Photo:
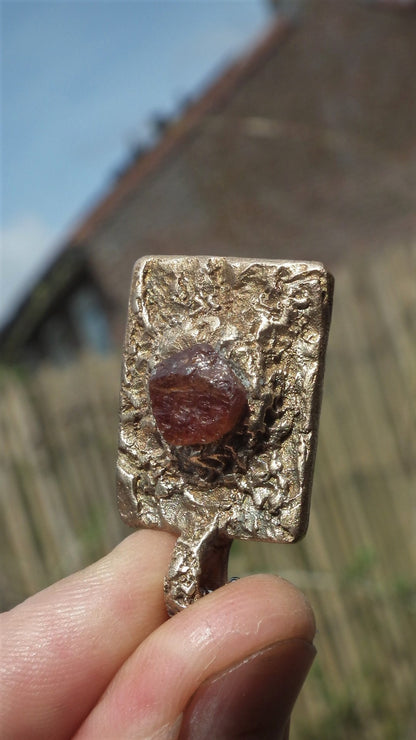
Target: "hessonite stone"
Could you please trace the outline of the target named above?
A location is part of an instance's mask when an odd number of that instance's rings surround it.
[[[159,429],[167,443],[175,446],[205,444],[217,441],[233,429],[247,411],[247,394],[242,384],[226,361],[208,344],[197,344],[192,347],[177,353],[164,360],[156,367],[149,380],[149,390],[153,413]]]

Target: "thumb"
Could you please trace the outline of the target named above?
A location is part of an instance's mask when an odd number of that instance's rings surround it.
[[[260,739],[277,738],[287,720],[293,703],[313,657],[314,649],[310,644],[316,631],[312,611],[301,592],[284,580],[268,575],[249,576],[211,593],[161,625],[142,642],[124,663],[78,732],[77,738],[179,738],[220,740],[240,737]]]
[[[288,737],[289,720],[291,711],[316,654],[314,646],[308,641],[296,638],[278,642],[258,652],[236,665],[206,682],[198,689],[184,713],[180,736],[180,740],[230,740],[242,737],[255,740],[283,740]]]

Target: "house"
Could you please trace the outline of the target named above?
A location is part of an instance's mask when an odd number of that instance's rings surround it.
[[[376,252],[415,240],[416,220],[416,87],[413,80],[416,61],[416,13],[394,12],[391,7],[414,7],[414,3],[360,3],[353,0],[312,0],[302,5],[296,19],[286,20],[279,16],[259,45],[222,74],[179,118],[168,125],[156,146],[130,163],[104,197],[69,237],[63,249],[0,334],[2,360],[38,362],[43,357],[64,363],[85,346],[104,351],[121,345],[131,270],[136,258],[149,253],[212,254],[322,260],[331,270],[364,252]]]
[[[193,104],[162,132],[158,145],[126,166],[107,194],[69,237],[60,254],[24,301],[0,337],[3,359],[36,364],[46,359],[68,364],[66,368],[45,366],[33,373],[3,372],[0,411],[3,457],[0,505],[0,589],[3,608],[9,608],[33,592],[105,554],[124,534],[115,511],[114,476],[117,429],[119,357],[132,264],[143,253],[211,253],[324,260],[336,275],[335,303],[329,344],[310,527],[304,541],[290,547],[238,542],[233,547],[230,574],[276,571],[303,589],[312,603],[318,626],[318,662],[299,699],[291,725],[296,738],[405,737],[415,736],[414,667],[416,659],[414,628],[416,553],[414,531],[414,496],[416,473],[414,449],[415,389],[416,126],[416,16],[415,3],[342,0],[306,0],[290,23],[278,20],[255,50],[228,70]],[[86,346],[108,355],[77,356]]]

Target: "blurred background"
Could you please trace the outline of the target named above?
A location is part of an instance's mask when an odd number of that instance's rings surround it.
[[[8,2],[2,1],[2,292],[0,342],[1,497],[0,501],[1,607],[6,610],[40,588],[102,556],[128,533],[118,518],[114,493],[120,355],[132,265],[143,253],[210,254],[322,260],[334,274],[336,283],[310,525],[305,541],[292,546],[234,543],[230,566],[231,576],[267,570],[286,576],[306,592],[316,612],[318,657],[295,712],[292,734],[298,740],[345,738],[415,738],[416,589],[415,430],[416,341],[416,2],[336,0],[209,2]]]

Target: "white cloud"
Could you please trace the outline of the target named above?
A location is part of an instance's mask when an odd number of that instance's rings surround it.
[[[56,250],[56,235],[53,230],[36,215],[25,214],[4,228],[0,236],[0,323],[4,321],[19,301]]]

